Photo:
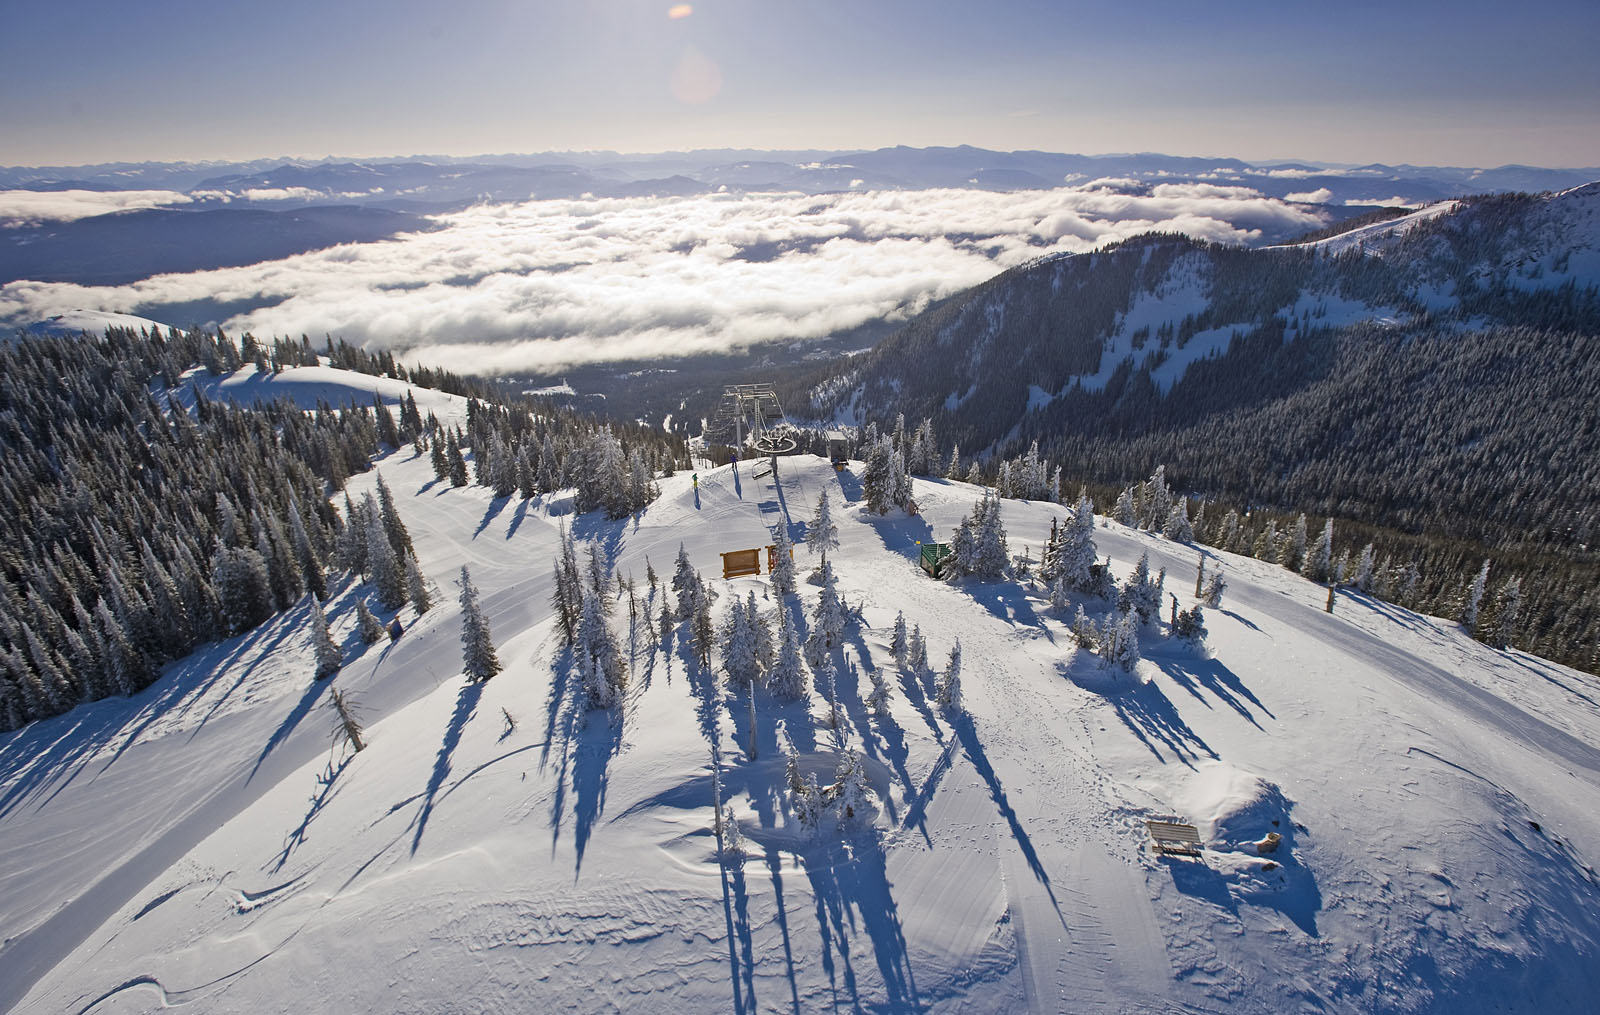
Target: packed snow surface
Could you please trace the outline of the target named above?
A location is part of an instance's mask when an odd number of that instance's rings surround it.
[[[357,755],[332,740],[326,685],[315,683],[306,606],[179,663],[134,699],[104,700],[0,739],[0,1008],[32,1013],[388,1011],[1480,1012],[1584,1010],[1600,988],[1600,894],[1592,868],[1600,822],[1600,680],[1518,652],[1495,652],[1446,623],[1342,592],[1333,615],[1323,613],[1324,590],[1278,568],[1102,523],[1095,540],[1122,576],[1145,551],[1186,607],[1201,552],[1229,583],[1203,651],[1146,628],[1136,673],[1101,668],[1028,582],[936,584],[914,566],[917,540],[945,539],[979,494],[967,484],[917,480],[920,516],[863,514],[856,465],[840,474],[813,457],[704,470],[663,479],[660,500],[623,522],[568,514],[568,497],[494,501],[484,488],[450,489],[407,447],[380,462],[441,601],[394,643],[363,647],[353,633],[356,586],[342,586],[328,608],[348,661],[332,682],[359,704],[370,745]],[[829,555],[845,600],[862,611],[833,658],[844,723],[830,730],[822,694],[789,706],[757,694],[757,760],[748,761],[747,699],[696,665],[680,634],[664,652],[651,631],[680,542],[726,608],[736,594],[806,621],[820,589],[802,582],[798,600],[777,604],[765,576],[722,580],[719,552],[767,545],[780,525],[799,540],[820,492],[832,495],[841,546]],[[635,583],[644,617],[631,641],[627,597],[612,612],[633,672],[624,708],[585,713],[574,667],[551,621],[552,560],[563,524]],[[806,770],[828,779],[844,746],[863,749],[876,805],[851,825],[805,836],[792,817],[774,724],[782,720]],[[897,669],[886,646],[897,610],[926,634],[933,669],[961,639],[964,712],[936,705],[930,676]],[[482,686],[463,681],[455,582],[469,564],[506,669]],[[1153,855],[1143,821],[1157,815],[1195,823],[1207,847],[1199,859]],[[748,859],[720,861],[711,810],[713,745]],[[1012,551],[1039,546],[1059,505],[1005,501]],[[869,667],[883,670],[892,690],[886,715],[865,706]],[[370,473],[350,481],[356,497],[375,485]],[[664,586],[645,583],[647,557]]]

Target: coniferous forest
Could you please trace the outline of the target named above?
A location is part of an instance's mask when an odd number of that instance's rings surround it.
[[[169,663],[206,642],[240,633],[309,595],[325,599],[333,582],[347,576],[373,581],[378,599],[390,609],[406,599],[405,574],[415,571],[414,551],[388,491],[336,510],[329,498],[382,451],[409,444],[443,462],[442,480],[493,486],[497,495],[527,497],[578,482],[577,509],[624,515],[649,501],[654,470],[670,470],[681,449],[637,427],[612,427],[548,405],[495,405],[483,388],[443,372],[401,369],[391,359],[330,341],[320,361],[467,395],[467,427],[449,430],[406,397],[395,412],[381,401],[305,410],[285,402],[247,408],[211,400],[181,376],[194,366],[219,374],[253,363],[261,371],[320,362],[308,341],[263,344],[200,332],[111,330],[103,336],[31,337],[0,346],[0,595],[0,727],[12,729],[86,701],[141,690]]]

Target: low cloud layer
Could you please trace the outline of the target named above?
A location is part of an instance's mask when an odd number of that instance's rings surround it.
[[[332,334],[372,348],[392,348],[407,358],[476,374],[551,371],[586,362],[730,351],[776,341],[825,337],[889,315],[905,315],[1009,267],[1045,254],[1083,251],[1154,229],[1236,244],[1322,226],[1313,210],[1293,207],[1245,187],[1169,183],[1130,193],[1116,181],[1094,181],[1077,187],[1007,193],[972,190],[881,191],[814,196],[786,194],[544,201],[478,207],[438,218],[442,229],[381,242],[349,245],[252,266],[155,277],[116,288],[17,281],[0,289],[0,319],[38,319],[78,307],[127,312],[201,300],[271,303],[222,322],[233,333],[249,330],[259,336]]]
[[[185,194],[165,190],[109,191],[68,190],[55,192],[9,190],[0,192],[0,227],[30,226],[55,221],[68,221],[122,211],[188,204],[193,200]]]

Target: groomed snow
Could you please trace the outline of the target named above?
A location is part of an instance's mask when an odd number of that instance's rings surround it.
[[[0,740],[0,1005],[22,1012],[254,1011],[1225,1011],[1445,1012],[1581,1010],[1600,988],[1600,895],[1592,868],[1600,816],[1600,680],[1520,653],[1492,651],[1445,623],[1348,594],[1326,615],[1321,588],[1255,560],[1204,551],[1230,582],[1204,653],[1147,632],[1137,674],[1101,670],[1025,583],[940,585],[913,566],[916,540],[943,539],[979,494],[967,484],[917,480],[921,517],[862,515],[856,476],[811,458],[781,459],[776,482],[751,463],[662,479],[662,498],[633,520],[565,516],[566,499],[493,501],[484,489],[441,486],[408,447],[380,462],[442,602],[392,646],[358,647],[347,588],[329,612],[351,659],[333,681],[361,704],[371,745],[357,756],[330,744],[326,689],[314,683],[303,609],[179,664],[135,699],[103,701]],[[847,633],[838,685],[852,743],[864,749],[879,808],[870,825],[806,840],[786,812],[773,721],[782,718],[812,772],[831,774],[837,750],[817,694],[808,710],[758,697],[760,760],[747,762],[744,700],[641,633],[627,705],[619,714],[581,712],[549,615],[551,555],[563,522],[644,586],[646,555],[665,581],[681,540],[725,605],[750,590],[772,611],[766,577],[721,580],[718,551],[765,545],[781,523],[798,538],[820,491],[832,491],[842,546],[829,557],[863,624]],[[936,669],[959,636],[966,714],[952,715],[931,703],[931,681],[896,672],[885,646],[897,610],[926,633]],[[469,563],[507,669],[484,686],[462,682],[453,575]],[[1095,537],[1121,575],[1144,550],[1187,606],[1198,551],[1104,522]],[[713,740],[750,857],[741,868],[716,861],[709,769]],[[1153,857],[1142,826],[1150,815],[1177,815],[1199,826],[1208,848],[1201,860]],[[1004,502],[1013,551],[1039,546],[1059,505]],[[868,665],[890,673],[890,716],[874,717],[862,704]],[[1258,855],[1267,831],[1283,837],[1276,853]]]

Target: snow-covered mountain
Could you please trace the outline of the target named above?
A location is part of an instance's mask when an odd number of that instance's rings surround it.
[[[865,514],[856,463],[842,473],[809,456],[677,474],[643,513],[615,522],[571,514],[568,494],[496,501],[484,487],[448,488],[409,447],[378,462],[441,601],[391,645],[362,646],[352,627],[361,586],[341,585],[327,607],[347,662],[331,683],[360,705],[369,747],[356,755],[334,742],[304,607],[178,663],[133,699],[108,698],[0,739],[0,1002],[15,1012],[252,1011],[685,1010],[1455,1012],[1582,1010],[1600,984],[1600,892],[1593,867],[1600,818],[1600,686],[1592,676],[1473,641],[1453,625],[1344,592],[1327,615],[1323,589],[1273,566],[1207,549],[1204,566],[1228,578],[1203,648],[1170,639],[1162,622],[1144,628],[1135,672],[1103,668],[1027,580],[937,584],[916,568],[917,541],[943,540],[980,494],[965,483],[917,480],[918,516]],[[830,729],[822,687],[804,704],[755,695],[757,757],[750,761],[747,699],[696,663],[685,624],[663,648],[655,623],[679,546],[717,594],[717,614],[750,594],[767,617],[787,609],[804,629],[821,590],[779,602],[766,576],[720,579],[720,552],[767,545],[781,528],[799,540],[822,492],[834,505],[840,545],[828,555],[842,596],[861,612],[831,655],[842,722]],[[632,676],[621,708],[588,712],[549,603],[562,526],[637,590],[641,619],[615,598],[612,616]],[[804,834],[789,804],[780,722],[804,772],[828,782],[844,753],[862,751],[875,802],[869,813]],[[1093,538],[1120,577],[1145,553],[1187,609],[1201,552],[1101,519]],[[468,565],[505,670],[484,685],[464,682],[455,582]],[[935,704],[932,675],[896,667],[888,646],[897,613],[926,636],[933,671],[959,639],[964,707]],[[1199,859],[1154,856],[1143,821],[1169,814],[1195,823],[1206,847]],[[1040,546],[1061,506],[1005,500],[1001,508],[1013,551]],[[711,803],[717,791],[732,807],[746,859],[720,859]],[[882,714],[865,704],[873,669],[890,685]],[[1105,600],[1077,597],[1091,616],[1112,609]],[[350,480],[357,498],[377,481],[371,472]]]
[[[1600,320],[1600,183],[1550,195],[1508,195],[1451,201],[1292,245],[1247,251],[1168,236],[1151,236],[1090,254],[1056,257],[1011,270],[928,311],[866,353],[791,381],[784,404],[829,421],[931,419],[941,439],[971,456],[1016,455],[1034,440],[1073,476],[1121,484],[1164,462],[1180,471],[1189,489],[1249,504],[1286,505],[1412,529],[1428,525],[1486,540],[1531,537],[1587,545],[1599,530],[1587,507],[1600,476],[1566,452],[1592,446],[1593,343]],[[1510,514],[1484,513],[1482,505],[1503,497],[1523,504]],[[1560,492],[1563,481],[1533,475],[1575,477],[1575,500]],[[1492,491],[1481,480],[1520,477]],[[1419,490],[1437,479],[1456,488]]]

